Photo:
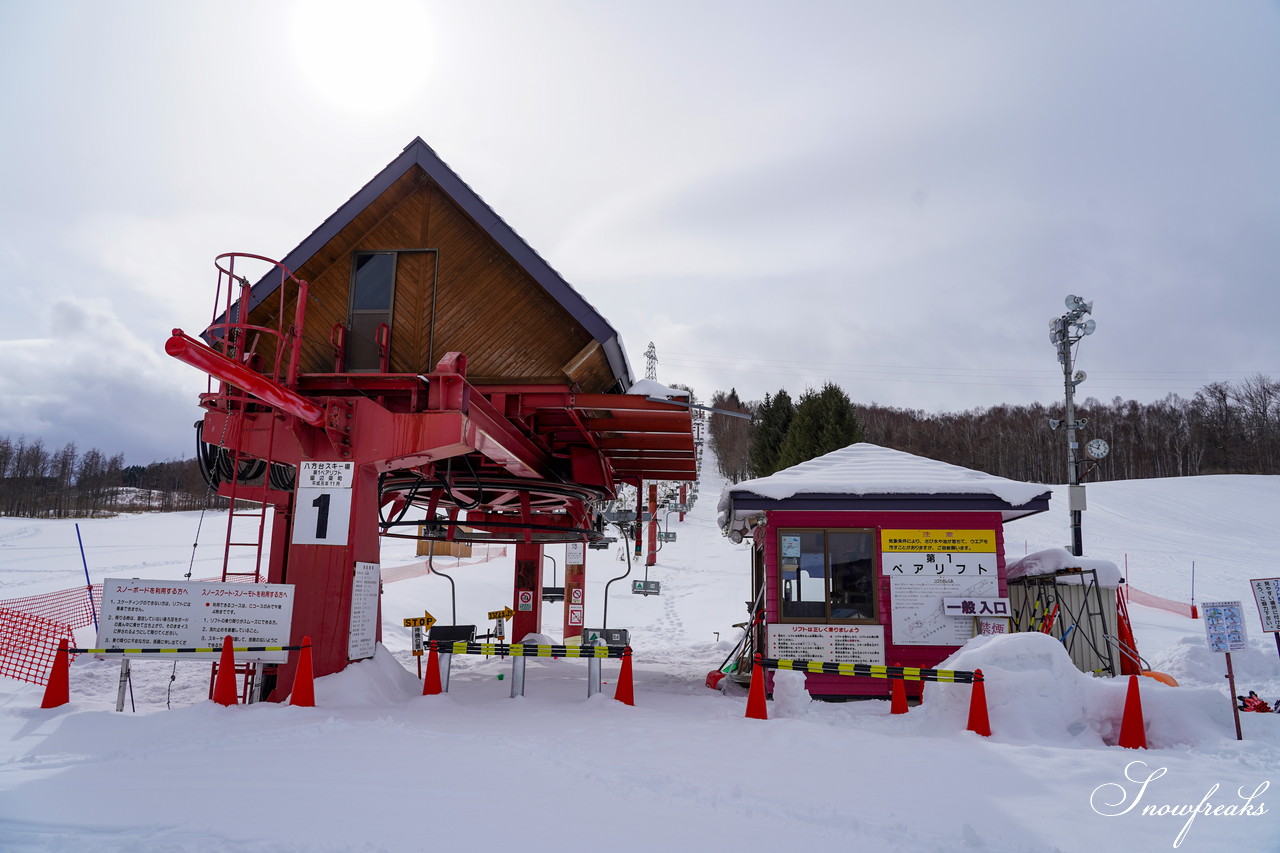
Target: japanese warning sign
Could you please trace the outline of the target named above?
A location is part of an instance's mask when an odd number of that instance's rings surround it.
[[[289,643],[294,587],[290,584],[219,583],[128,579],[106,579],[103,583],[103,597],[97,646],[101,648],[217,648],[214,652],[186,654],[183,659],[218,660],[223,639],[230,634],[236,646],[283,646]],[[287,661],[288,651],[237,653],[236,660],[281,663]]]
[[[997,568],[995,530],[946,530],[882,529],[881,534],[881,561],[882,573],[893,577],[950,575],[972,577],[995,577]]]
[[[1262,579],[1254,579],[1250,581],[1264,632],[1280,632],[1280,578],[1266,578]]]

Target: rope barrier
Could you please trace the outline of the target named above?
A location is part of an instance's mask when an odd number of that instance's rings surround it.
[[[982,680],[982,676],[969,671],[926,669],[910,667],[870,665],[860,664],[762,658],[757,661],[763,669],[805,671],[803,672],[904,680],[970,684]]]

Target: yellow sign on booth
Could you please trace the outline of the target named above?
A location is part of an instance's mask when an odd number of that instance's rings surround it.
[[[881,529],[881,552],[951,552],[996,553],[995,531],[990,529],[982,530],[938,529],[925,530],[913,529]]]

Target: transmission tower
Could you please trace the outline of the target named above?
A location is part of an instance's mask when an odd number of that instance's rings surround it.
[[[655,345],[651,340],[648,345],[645,355],[646,359],[646,379],[656,381],[656,365],[658,360]]]

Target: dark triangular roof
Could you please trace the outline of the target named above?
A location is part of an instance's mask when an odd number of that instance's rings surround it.
[[[626,389],[634,382],[621,340],[616,330],[535,251],[418,136],[401,153],[280,261],[289,270],[296,271],[399,178],[417,164],[478,226],[486,232],[553,298],[602,346],[615,379]],[[252,288],[250,309],[255,308],[279,287],[280,274],[273,270],[262,277]]]

